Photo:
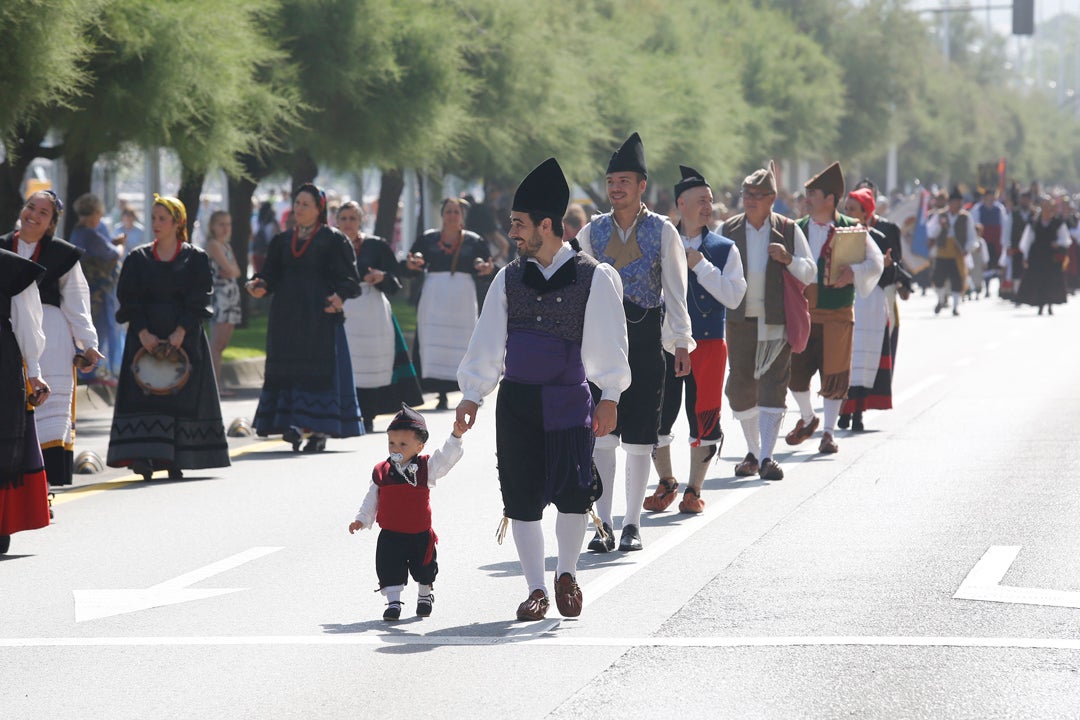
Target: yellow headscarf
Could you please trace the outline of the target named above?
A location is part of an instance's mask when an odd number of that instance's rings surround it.
[[[183,203],[177,198],[169,196],[161,196],[155,192],[154,197],[154,205],[160,205],[168,211],[177,224],[177,239],[180,243],[184,243],[188,241],[187,230],[187,220],[186,209]]]

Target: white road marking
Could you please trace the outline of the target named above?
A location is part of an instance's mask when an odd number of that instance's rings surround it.
[[[917,395],[945,378],[945,374],[936,374],[927,377],[900,393],[894,395],[893,399],[894,405],[901,405]]]
[[[281,547],[255,547],[162,583],[143,589],[74,590],[75,610],[75,621],[80,622],[211,597],[236,592],[241,588],[215,589],[192,589],[188,586],[229,570],[282,549]]]
[[[806,647],[890,647],[1044,649],[1080,651],[1080,638],[976,637],[960,636],[802,636],[748,637],[591,637],[549,635],[528,637],[364,634],[357,633],[298,636],[178,636],[0,638],[0,648],[76,647],[272,646],[431,646],[454,647],[512,645],[526,645],[540,647],[618,647],[767,648]]]
[[[1015,560],[1020,550],[1020,546],[991,546],[968,574],[952,598],[956,599],[1075,608],[1080,608],[1080,592],[1048,589],[1005,586],[1000,584],[1005,575]]]

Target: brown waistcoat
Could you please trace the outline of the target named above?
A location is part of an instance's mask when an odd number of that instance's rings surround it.
[[[769,258],[766,265],[765,280],[765,323],[773,325],[785,325],[785,314],[783,298],[784,288],[783,273],[785,269],[781,263]],[[787,251],[794,256],[795,222],[775,212],[770,215],[771,233],[771,242],[782,243]],[[745,276],[747,272],[747,256],[745,222],[745,214],[739,214],[724,222],[722,234],[732,240],[739,250]],[[745,297],[738,307],[727,311],[728,321],[745,321],[745,306],[746,302]]]

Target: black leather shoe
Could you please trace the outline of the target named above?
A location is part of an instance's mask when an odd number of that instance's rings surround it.
[[[623,527],[619,547],[619,551],[638,551],[643,549],[638,526],[631,524]]]
[[[303,449],[303,453],[316,453],[325,451],[327,441],[326,436],[318,435],[312,435],[308,440]]]
[[[282,440],[292,445],[293,452],[299,452],[302,439],[302,432],[297,426],[289,426],[282,434]]]
[[[588,543],[588,550],[594,552],[601,553],[605,553],[613,551],[615,547],[615,543],[613,535],[613,528],[608,524],[603,522],[603,528],[607,538],[601,538],[599,531],[595,534],[593,539]]]
[[[388,604],[386,609],[383,614],[383,621],[394,621],[399,620],[403,603],[399,601],[390,601]]]
[[[839,415],[837,426],[839,429],[846,430],[850,427],[852,419],[852,415],[843,413]]]
[[[862,414],[861,412],[859,413],[855,413],[852,419],[851,426],[851,430],[855,432],[862,432],[865,430],[863,421]]]
[[[180,480],[184,478],[182,471],[182,469],[174,465],[168,468],[168,478],[171,480]]]

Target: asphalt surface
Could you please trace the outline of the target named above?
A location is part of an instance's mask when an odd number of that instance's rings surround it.
[[[482,408],[476,428],[465,436],[465,457],[433,493],[440,566],[433,616],[414,618],[415,584],[405,589],[403,621],[384,624],[374,571],[375,533],[347,534],[374,464],[386,455],[384,434],[332,442],[324,455],[295,454],[278,440],[232,439],[233,467],[146,483],[118,470],[78,478],[76,487],[58,494],[54,526],[14,536],[10,554],[0,561],[0,718],[148,718],[543,717],[1080,718],[1080,491],[1078,324],[1080,310],[1072,303],[1048,318],[994,299],[963,304],[960,318],[934,314],[930,296],[903,303],[893,411],[867,413],[865,433],[838,432],[838,455],[816,455],[817,437],[796,448],[778,447],[787,479],[771,483],[733,478],[732,467],[746,451],[737,424],[725,413],[726,444],[706,483],[705,515],[644,514],[642,553],[582,554],[578,573],[587,605],[579,619],[560,619],[554,605],[543,623],[515,623],[513,611],[526,594],[512,542],[494,542],[501,511],[494,468],[493,401]],[[81,408],[78,449],[107,446],[108,407]],[[226,421],[252,414],[258,391],[250,388],[222,405]],[[431,412],[429,453],[448,435],[453,412]],[[554,514],[544,520],[550,581],[554,568]],[[685,478],[688,452],[676,444],[674,469]],[[617,516],[626,504],[620,488],[614,500]]]

